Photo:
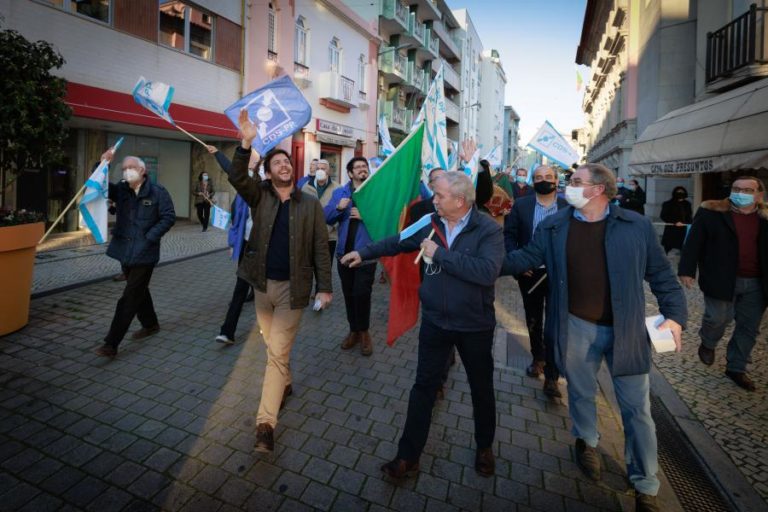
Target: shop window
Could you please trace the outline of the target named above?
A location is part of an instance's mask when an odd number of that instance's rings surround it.
[[[160,8],[160,43],[207,60],[212,60],[213,54],[213,40],[214,16],[184,3],[180,1],[161,1]]]
[[[110,23],[111,5],[111,0],[98,0],[82,1],[68,0],[50,0],[49,3],[68,12],[74,13],[106,23]]]

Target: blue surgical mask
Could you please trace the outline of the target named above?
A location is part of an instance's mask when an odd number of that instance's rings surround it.
[[[515,181],[518,183],[524,184],[527,183],[527,177],[523,176],[516,176]]]
[[[754,204],[754,197],[752,194],[737,192],[731,192],[729,199],[733,205],[740,208],[749,206]]]

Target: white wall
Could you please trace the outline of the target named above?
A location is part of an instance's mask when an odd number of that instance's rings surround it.
[[[0,0],[0,11],[5,17],[5,26],[17,30],[30,40],[44,40],[54,44],[67,61],[58,73],[70,81],[129,94],[140,76],[167,83],[175,87],[174,103],[220,112],[239,98],[239,73],[201,59],[115,30],[102,23],[30,0]]]
[[[479,136],[479,143],[484,146],[480,149],[483,156],[497,144],[503,144],[504,138],[504,100],[506,83],[496,63],[492,61],[490,55],[483,55],[481,63],[481,80],[479,100],[483,107],[479,110],[478,128]]]
[[[452,11],[463,31],[462,59],[461,72],[461,86],[460,125],[461,140],[469,138],[479,139],[478,123],[479,119],[478,107],[468,108],[480,100],[480,85],[478,81],[480,70],[480,56],[483,50],[482,42],[466,8]]]

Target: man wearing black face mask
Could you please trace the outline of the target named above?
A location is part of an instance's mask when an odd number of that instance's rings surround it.
[[[558,388],[559,373],[554,361],[553,341],[543,339],[543,316],[545,301],[548,289],[546,277],[541,281],[547,270],[542,267],[516,276],[522,296],[533,359],[526,372],[529,377],[538,378],[543,372],[545,377],[544,392],[551,397],[560,397],[561,393]],[[567,202],[557,196],[557,174],[550,166],[540,166],[534,171],[533,186],[535,194],[518,198],[504,224],[505,248],[507,252],[522,248],[532,240],[537,225],[548,216],[567,206]]]

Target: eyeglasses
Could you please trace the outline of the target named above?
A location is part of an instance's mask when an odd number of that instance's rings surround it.
[[[121,168],[122,171],[133,170],[137,170],[139,169],[135,166],[126,166]]]
[[[594,183],[586,181],[582,181],[580,178],[570,179],[570,184],[577,187],[589,185],[594,185]]]
[[[753,194],[757,191],[753,188],[747,188],[731,187],[731,191],[736,193],[740,193]]]

